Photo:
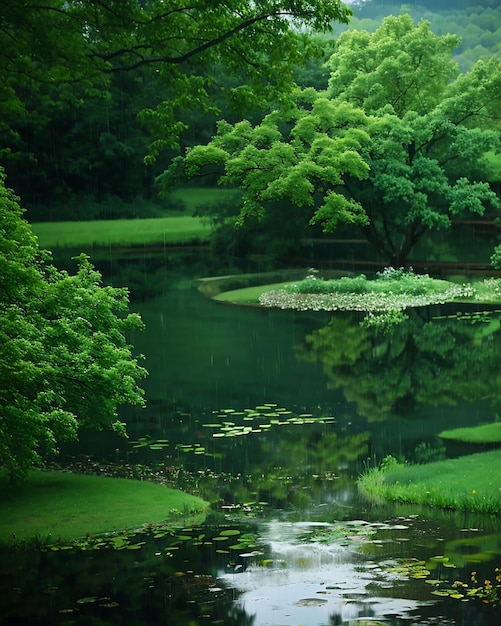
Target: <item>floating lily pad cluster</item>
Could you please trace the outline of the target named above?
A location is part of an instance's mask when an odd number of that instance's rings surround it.
[[[470,583],[458,580],[457,567],[446,555],[436,555],[425,561],[414,558],[398,559],[386,564],[381,564],[385,574],[396,575],[403,579],[421,579],[433,588],[431,594],[441,597],[448,597],[464,601],[479,599],[483,602],[495,606],[499,606],[501,599],[501,569],[497,569],[497,576],[493,576],[494,582],[487,580],[482,583],[478,583],[473,572]]]
[[[230,553],[230,551],[247,551],[255,547],[258,537],[255,533],[243,532],[237,528],[228,527],[224,528],[218,527],[214,533],[200,532],[199,528],[190,528],[174,529],[166,524],[149,525],[132,531],[127,529],[120,533],[112,533],[94,537],[90,536],[66,543],[62,542],[44,547],[44,550],[49,550],[54,552],[72,550],[82,551],[95,550],[140,550],[149,543],[151,539],[158,541],[159,551],[155,553],[159,556],[172,556],[174,551],[179,549],[184,542],[191,542],[195,546],[214,546],[217,553]]]
[[[96,605],[102,608],[109,609],[119,607],[120,605],[119,603],[113,600],[108,596],[87,596],[81,598],[76,601],[76,604],[81,606],[84,605]],[[60,615],[67,615],[76,614],[80,611],[80,607],[66,607],[68,608],[63,608],[58,611]]]
[[[212,411],[214,421],[202,423],[203,430],[213,439],[231,438],[246,435],[268,433],[271,429],[281,426],[299,426],[319,424],[333,424],[336,420],[331,416],[316,416],[309,412],[295,412],[284,407],[280,407],[275,403],[265,403],[255,407],[242,410],[231,408],[220,409]],[[138,452],[142,450],[162,451],[173,445],[166,439],[153,439],[149,437],[141,437],[128,443],[133,450]],[[175,443],[175,450],[179,453],[189,453],[201,456],[214,454],[208,450],[206,446],[199,442],[191,443]]]
[[[212,411],[219,421],[203,424],[204,428],[211,429],[213,438],[235,437],[268,432],[272,428],[282,426],[301,426],[307,424],[331,424],[335,422],[334,416],[315,416],[311,413],[296,413],[283,407],[279,407],[276,403],[266,403],[252,408],[247,408],[241,411],[230,408]]]
[[[136,440],[129,442],[133,449],[143,449],[147,448],[151,450],[163,450],[169,446],[169,440],[165,439],[158,439],[152,440],[147,437],[141,437]]]
[[[480,322],[485,323],[490,323],[494,321],[496,323],[496,327],[499,328],[499,316],[501,313],[501,309],[494,309],[496,310],[476,311],[469,312],[467,311],[457,311],[452,314],[433,316],[433,320],[445,319],[449,319],[467,321],[473,324]]]
[[[258,535],[247,528],[227,526],[203,527],[185,527],[174,530],[164,525],[150,525],[134,531],[125,530],[119,534],[104,535],[96,538],[88,537],[71,543],[54,545],[46,548],[51,551],[70,550],[147,550],[147,558],[152,555],[161,560],[170,559],[186,544],[210,551],[221,556],[225,568],[236,573],[244,568],[249,561],[258,562],[263,553],[256,549]],[[190,563],[181,556],[181,560],[173,560],[170,571],[170,579],[179,580],[192,599],[205,602],[230,590],[217,586],[214,576],[203,574],[196,574],[189,566],[184,569],[176,569],[180,563]],[[119,603],[109,596],[92,595],[79,598],[73,607],[60,608],[59,613],[67,615],[76,615],[82,612],[87,605],[108,609],[118,607]],[[155,576],[143,578],[151,589],[155,586]],[[56,594],[59,588],[55,586],[45,588],[44,593]]]
[[[335,524],[324,525],[317,527],[313,527],[299,537],[302,542],[312,542],[324,544],[336,544],[344,546],[353,545],[354,542],[369,541],[377,531],[377,528],[372,525],[368,522],[361,520],[353,520]]]

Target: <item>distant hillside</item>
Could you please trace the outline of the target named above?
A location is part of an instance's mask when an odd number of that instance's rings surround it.
[[[461,39],[461,43],[456,52],[455,57],[461,71],[465,72],[479,59],[485,60],[495,55],[501,56],[501,6],[499,0],[481,0],[481,4],[472,0],[412,0],[408,2],[401,2],[397,0],[357,0],[350,4],[355,14],[348,28],[374,32],[379,26],[383,18],[389,15],[410,14],[416,22],[423,19],[428,21],[433,31],[440,35],[450,33],[458,35]],[[347,27],[335,24],[335,33],[339,34]]]

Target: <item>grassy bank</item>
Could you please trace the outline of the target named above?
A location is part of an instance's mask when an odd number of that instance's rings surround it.
[[[415,274],[412,270],[394,269],[389,267],[382,272],[378,272],[375,279],[370,280],[363,274],[331,280],[324,280],[314,275],[280,289],[273,289],[263,293],[258,300],[263,306],[299,310],[346,310],[367,312],[384,317],[384,313],[399,312],[411,307],[418,307],[449,302],[501,303],[501,281],[492,277],[474,282],[459,284],[445,280],[433,278],[426,274]]]
[[[386,457],[378,467],[369,468],[359,477],[358,484],[360,493],[375,501],[382,500],[405,502],[442,508],[490,514],[501,514],[501,483],[499,475],[501,464],[501,450],[474,454],[452,459],[423,464],[410,465],[399,463],[392,457]]]
[[[226,279],[228,286],[222,284],[216,287],[213,294],[207,288],[203,292],[217,301],[238,304],[252,304],[273,308],[321,311],[358,311],[368,313],[361,324],[367,327],[373,326],[386,329],[407,319],[405,309],[452,302],[485,304],[489,305],[501,303],[501,279],[489,278],[468,283],[458,283],[411,272],[395,271],[390,268],[374,279],[369,281],[363,274],[358,276],[344,276],[326,280],[313,276],[297,281],[292,280],[255,285],[250,281],[250,285],[240,288],[231,288],[231,276]]]
[[[282,289],[290,283],[282,283],[278,283],[266,285],[259,285],[223,292],[213,297],[213,299],[221,302],[225,302],[237,304],[254,304],[258,305],[260,296],[271,289]]]
[[[176,216],[157,218],[82,221],[54,222],[33,223],[32,227],[34,234],[38,237],[39,245],[43,248],[52,249],[58,247],[118,246],[123,245],[164,245],[179,244],[197,240],[206,240],[210,233],[210,226],[199,218],[188,216]]]
[[[181,244],[195,240],[207,240],[211,230],[207,222],[193,215],[197,208],[209,204],[232,201],[235,196],[235,190],[220,188],[187,188],[174,190],[169,197],[169,202],[180,209],[162,209],[160,205],[146,202],[129,204],[119,203],[119,207],[123,205],[133,209],[136,217],[125,220],[127,216],[118,212],[117,217],[124,217],[124,219],[84,219],[96,213],[94,204],[87,206],[90,201],[84,197],[76,209],[76,214],[86,216],[82,219],[70,221],[33,222],[32,227],[42,248],[107,246]],[[99,206],[103,217],[111,217],[116,211],[111,200],[110,207],[105,203]],[[57,215],[66,215],[64,206],[57,211]],[[72,212],[72,207],[68,207],[68,212]]]
[[[468,443],[489,444],[501,444],[501,422],[495,422],[493,423],[480,425],[476,427],[451,429],[449,430],[443,431],[438,435],[443,439]]]
[[[25,483],[14,487],[9,484],[5,473],[0,474],[0,499],[2,503],[2,513],[0,517],[0,543],[26,540],[37,537],[44,541],[70,540],[91,534],[95,535],[110,531],[137,528],[145,524],[175,521],[192,515],[201,514],[208,509],[208,503],[197,497],[152,482],[131,480],[53,471],[32,471]]]

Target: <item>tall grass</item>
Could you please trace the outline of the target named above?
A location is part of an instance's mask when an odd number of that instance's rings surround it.
[[[397,462],[393,457],[388,457],[377,467],[367,468],[357,480],[360,493],[374,500],[386,500],[412,503],[434,507],[498,515],[501,511],[501,485],[499,481],[499,469],[501,465],[501,450],[464,456],[459,458],[416,465],[408,465]]]

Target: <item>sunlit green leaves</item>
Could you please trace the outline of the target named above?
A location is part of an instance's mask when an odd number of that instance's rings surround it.
[[[30,467],[39,463],[41,453],[54,454],[60,441],[75,438],[78,426],[113,429],[123,434],[123,424],[117,421],[117,407],[122,404],[143,404],[142,391],[136,383],[147,373],[133,356],[125,334],[131,330],[143,328],[139,316],[128,313],[128,291],[101,286],[101,278],[85,256],[77,258],[78,272],[73,276],[55,269],[38,247],[14,197],[4,186],[3,174],[0,181],[0,226],[4,234],[0,247],[0,312],[4,322],[0,331],[0,398],[5,418],[0,425],[0,461],[14,478],[21,478]]]
[[[243,220],[253,217],[260,219],[266,212],[274,210],[274,203],[286,200],[313,215],[312,222],[320,223],[326,230],[331,230],[338,222],[366,223],[367,218],[361,205],[338,190],[346,177],[367,178],[369,168],[363,156],[369,142],[369,134],[364,130],[368,122],[362,111],[345,102],[332,102],[318,95],[312,102],[305,103],[301,93],[296,93],[296,104],[284,109],[283,115],[290,123],[290,127],[284,124],[278,112],[273,112],[253,128],[246,121],[232,126],[225,123],[219,125],[217,134],[206,147],[198,146],[187,152],[184,168],[188,174],[199,171],[201,165],[213,165],[224,168],[220,180],[240,187],[244,193],[244,206],[240,216]]]
[[[416,27],[409,15],[387,17],[372,36],[365,31],[349,30],[340,35],[335,51],[328,63],[332,72],[328,92],[331,97],[337,97],[342,94],[369,113],[377,112],[388,103],[399,114],[409,109],[424,113],[431,109],[438,100],[443,89],[457,73],[457,66],[451,59],[452,50],[460,43],[455,35],[436,36],[424,20]]]

